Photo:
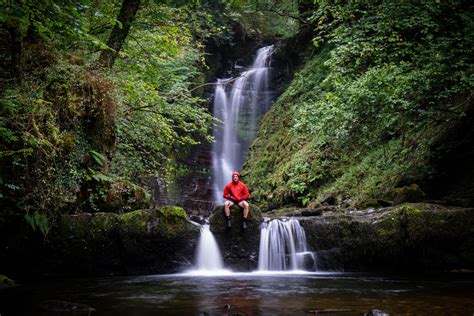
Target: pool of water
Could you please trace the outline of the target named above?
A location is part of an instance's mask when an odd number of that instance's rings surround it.
[[[358,274],[328,273],[295,273],[287,274],[223,273],[218,276],[204,276],[184,274],[176,275],[156,275],[132,277],[108,277],[104,278],[59,280],[51,279],[39,281],[8,289],[0,290],[0,315],[47,315],[37,309],[41,301],[53,299],[86,304],[96,309],[90,315],[303,315],[319,314],[334,315],[362,315],[374,309],[393,315],[474,315],[474,275],[466,273],[418,277],[412,276],[399,277]]]

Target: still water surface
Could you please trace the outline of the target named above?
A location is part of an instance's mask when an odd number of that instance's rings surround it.
[[[474,315],[474,274],[455,274],[419,277],[393,277],[356,274],[313,273],[271,274],[242,273],[216,276],[164,275],[129,277],[114,277],[87,279],[49,280],[0,291],[0,316],[17,315],[59,315],[52,313],[41,313],[36,309],[41,301],[53,299],[87,304],[97,310],[90,315],[134,315],[138,316],[159,315],[310,315],[325,311],[327,315],[361,315],[375,308],[391,315]],[[81,315],[80,312],[68,315]]]

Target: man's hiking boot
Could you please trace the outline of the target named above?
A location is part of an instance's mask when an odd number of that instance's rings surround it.
[[[243,218],[242,223],[242,230],[246,230],[248,226],[247,221],[247,219],[245,218]]]
[[[230,218],[231,217],[226,217],[226,221],[225,226],[227,231],[230,231],[232,224]]]

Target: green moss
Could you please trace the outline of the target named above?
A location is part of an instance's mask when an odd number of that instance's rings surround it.
[[[295,212],[298,208],[294,207],[282,207],[284,208],[279,208],[266,213],[265,214],[266,217],[276,217],[274,218],[285,216],[291,216],[291,214]]]
[[[366,209],[367,208],[380,208],[381,206],[377,200],[375,199],[370,198],[357,205],[358,208]]]
[[[421,205],[412,204],[408,204],[406,205],[402,205],[402,206],[398,208],[399,216],[404,217],[420,216],[422,213],[422,207],[419,206]]]
[[[16,282],[8,277],[4,275],[0,275],[0,285],[12,286],[16,285]]]
[[[394,204],[398,204],[408,202],[417,202],[421,201],[425,198],[425,194],[417,184],[411,184],[411,185],[393,189],[389,194],[389,198],[390,196],[393,200]]]
[[[108,232],[112,231],[112,230],[119,222],[119,215],[112,213],[96,213],[92,215],[86,228],[88,232],[87,233],[91,235],[92,238],[103,236],[106,236]]]
[[[141,227],[145,227],[146,223],[145,215],[145,211],[141,210],[138,210],[134,211],[122,214],[120,216],[121,221],[126,225],[133,225],[137,224]]]
[[[182,219],[187,217],[187,213],[186,212],[183,208],[175,206],[166,206],[159,209],[159,213],[165,218],[170,219],[177,219],[181,218]]]
[[[112,226],[116,224],[119,219],[119,215],[112,213],[96,213],[91,217],[90,224],[92,226],[96,226],[106,230],[110,229]]]
[[[154,214],[148,219],[153,223],[152,228],[153,232],[161,236],[166,239],[175,238],[180,236],[184,236],[188,231],[190,229],[190,225],[187,219],[187,215],[185,210],[179,207],[175,206],[166,206],[161,208],[150,214]]]

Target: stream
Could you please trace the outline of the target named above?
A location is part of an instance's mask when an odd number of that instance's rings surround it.
[[[309,315],[319,313],[330,315],[361,315],[375,309],[391,315],[472,315],[474,311],[474,275],[467,273],[454,273],[421,277],[339,273],[231,273],[218,276],[193,276],[186,274],[141,276],[133,277],[113,277],[59,280],[51,279],[24,284],[18,287],[0,290],[0,312],[1,316],[14,315],[59,315],[61,314],[40,312],[37,307],[41,301],[53,299],[86,304],[96,309],[89,315],[270,315]],[[83,315],[88,313],[75,313],[72,315]]]

